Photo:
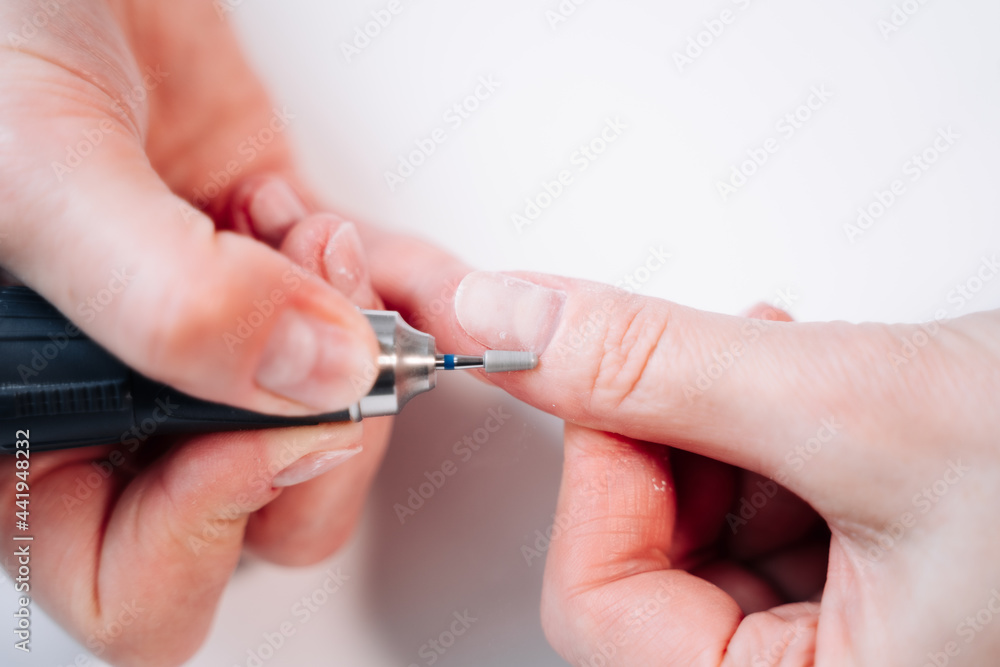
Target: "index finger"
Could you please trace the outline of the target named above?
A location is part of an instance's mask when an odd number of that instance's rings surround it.
[[[743,617],[735,600],[718,587],[690,573],[675,568],[666,554],[672,551],[677,510],[674,485],[665,452],[622,437],[566,425],[563,477],[544,577],[542,611],[543,626],[553,647],[574,665],[704,665],[741,666],[814,664],[818,606],[810,604],[792,604]]]

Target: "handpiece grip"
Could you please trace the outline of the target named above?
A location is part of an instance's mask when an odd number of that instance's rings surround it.
[[[194,398],[134,372],[86,336],[50,304],[26,287],[0,287],[0,452],[12,453],[26,430],[32,451],[41,451],[91,445],[120,443],[133,449],[154,435],[311,425],[352,420],[349,411],[299,418],[290,418],[261,414]]]

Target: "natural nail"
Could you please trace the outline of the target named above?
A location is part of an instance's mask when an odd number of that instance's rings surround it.
[[[272,486],[278,488],[293,486],[312,480],[353,458],[362,451],[362,446],[349,449],[326,452],[318,452],[306,455],[293,463],[287,468],[277,474],[272,482]]]
[[[551,340],[558,326],[566,300],[566,293],[502,274],[485,272],[468,274],[459,286],[455,298],[455,309],[458,322],[469,335],[487,347],[514,350],[529,350],[541,355]]]
[[[254,232],[267,242],[278,243],[288,230],[293,225],[307,214],[306,208],[299,197],[287,182],[280,178],[273,178],[258,187],[247,205],[247,210]]]
[[[323,253],[323,261],[326,275],[330,284],[346,296],[351,297],[368,277],[368,265],[361,241],[354,223],[344,222],[337,229],[329,239]]]
[[[256,381],[263,388],[304,405],[321,413],[345,409],[361,398],[360,390],[365,388],[364,378],[368,377],[373,363],[364,341],[340,327],[294,310],[286,310],[280,317],[273,329],[258,366]]]

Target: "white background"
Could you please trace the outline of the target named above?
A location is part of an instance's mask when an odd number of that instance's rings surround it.
[[[590,0],[554,29],[545,16],[559,1],[475,3],[458,0],[404,0],[392,23],[348,64],[341,48],[387,1],[243,0],[228,12],[277,102],[296,115],[291,128],[312,182],[345,214],[428,237],[484,268],[538,270],[617,282],[643,265],[652,246],[665,248],[673,258],[642,285],[644,293],[730,314],[790,292],[798,319],[924,321],[943,308],[950,317],[1000,306],[1000,280],[994,280],[961,309],[949,295],[1000,248],[997,156],[1000,150],[1000,5],[986,0],[927,2],[897,31],[885,38],[877,25],[893,13],[889,0],[818,3],[772,0],[667,3],[650,0]],[[370,500],[363,528],[346,551],[324,566],[292,571],[246,562],[233,577],[207,644],[191,664],[200,667],[247,665],[248,653],[288,619],[297,631],[264,665],[363,665],[375,667],[427,665],[420,646],[449,627],[454,612],[468,611],[478,620],[437,665],[563,665],[546,645],[537,619],[542,559],[527,564],[520,551],[551,523],[560,470],[560,424],[469,379],[448,376],[434,393],[420,398],[400,417],[392,449]],[[483,425],[488,409],[502,406],[515,416],[403,527],[391,508],[452,455],[451,444]],[[558,173],[610,118],[621,118],[629,127],[531,226],[519,233],[510,219]],[[80,651],[38,614],[33,656],[27,661],[3,643],[2,664],[70,665]],[[437,127],[447,128],[447,140],[406,182],[391,192],[383,175]],[[906,181],[906,193],[853,244],[843,229],[896,178]],[[771,136],[781,146],[735,195],[723,202],[716,185]],[[305,625],[289,613],[295,601],[317,589],[332,566],[351,577]],[[459,129],[443,121],[445,110],[474,91],[481,76],[492,76],[502,85]],[[915,183],[904,175],[904,164],[950,126],[958,141]],[[673,57],[726,8],[736,17],[694,62],[680,71]],[[789,139],[775,125],[806,101],[813,86],[824,86],[833,96]],[[9,583],[2,584],[4,616],[13,608]]]

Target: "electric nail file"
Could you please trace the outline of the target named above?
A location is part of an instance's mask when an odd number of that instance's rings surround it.
[[[266,415],[197,399],[138,374],[85,336],[54,307],[26,287],[0,287],[0,451],[11,453],[26,430],[33,452],[91,445],[121,443],[135,446],[154,435],[271,428],[348,421],[397,414],[412,397],[435,388],[437,371],[482,368],[488,373],[535,369],[538,359],[532,352],[488,351],[481,357],[436,354],[434,338],[407,325],[396,312],[364,311],[379,341],[378,374],[371,392],[348,410],[314,416],[290,418]]]

